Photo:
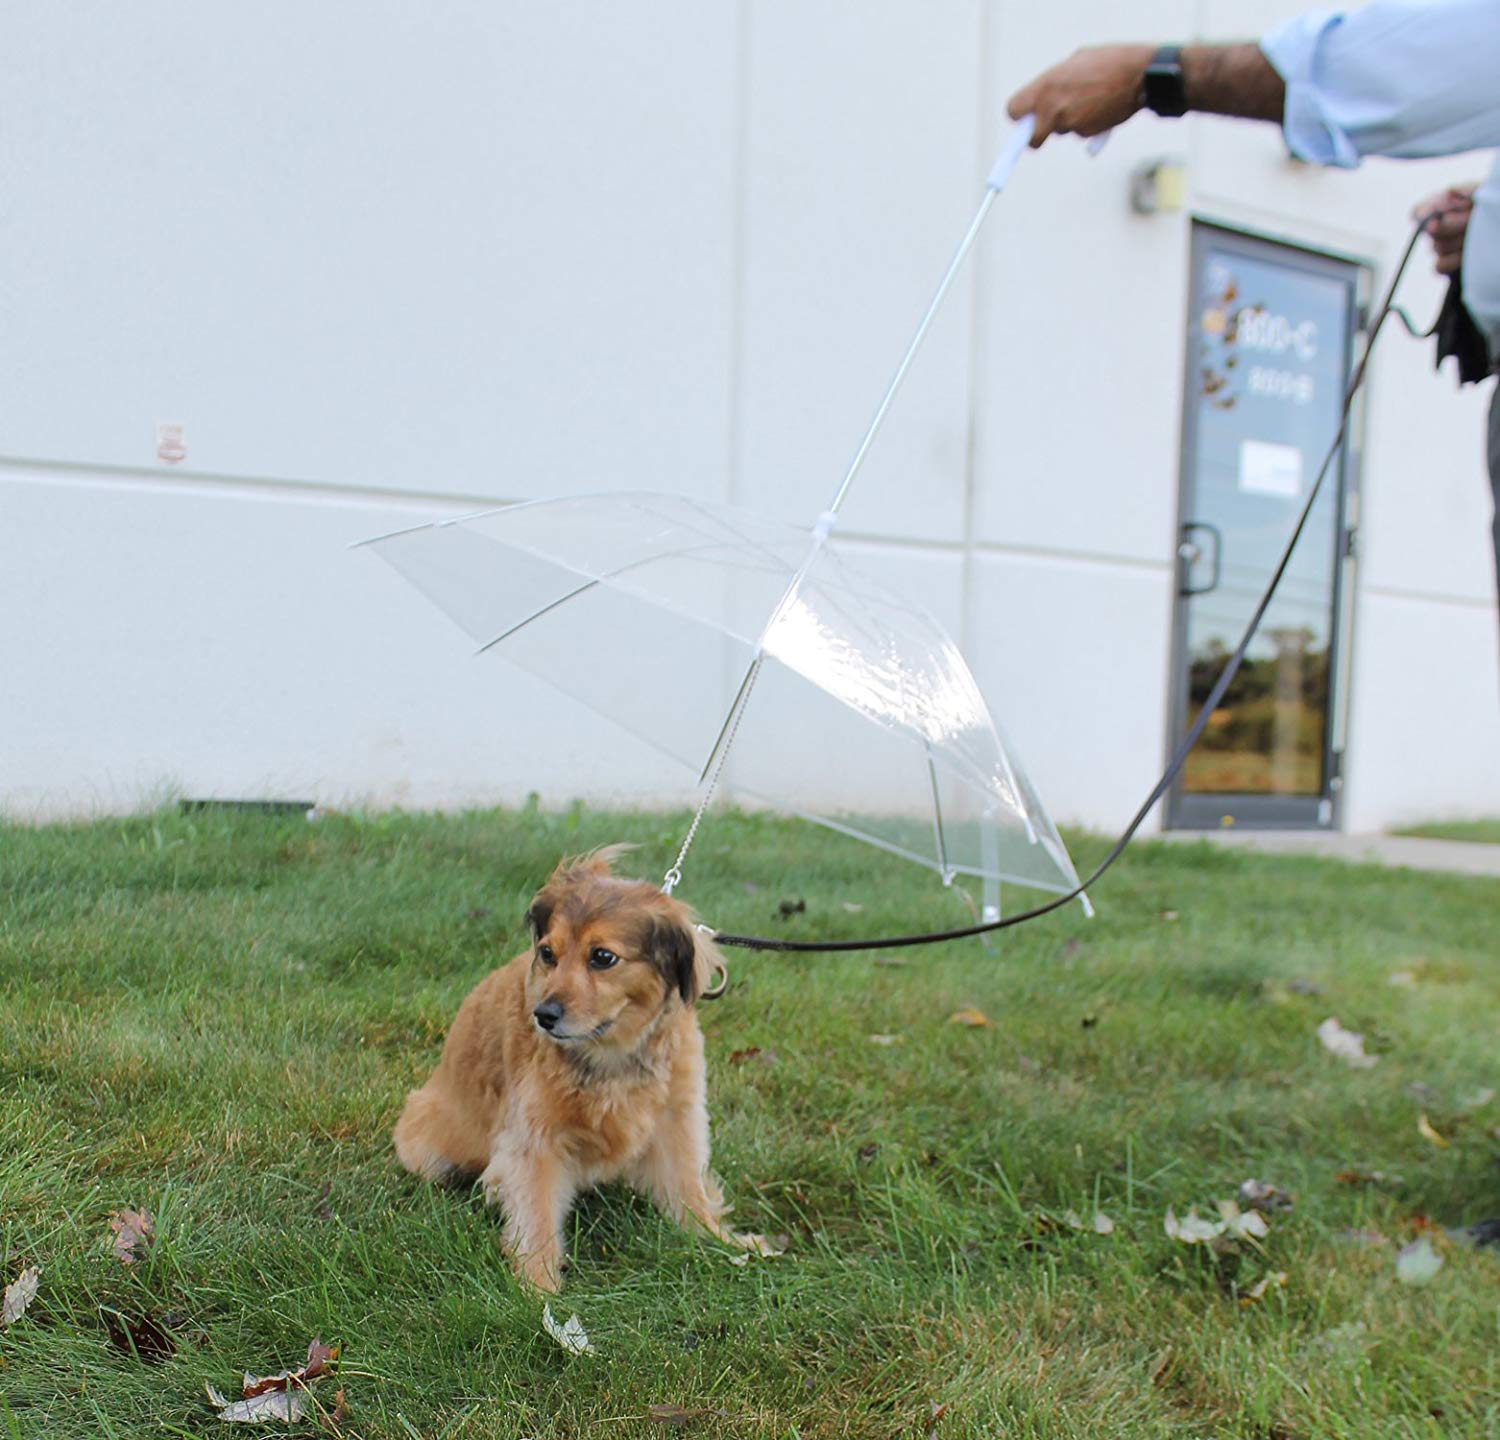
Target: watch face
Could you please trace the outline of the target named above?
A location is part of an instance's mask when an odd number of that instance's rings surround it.
[[[1175,47],[1166,47],[1152,58],[1144,77],[1144,96],[1147,107],[1159,115],[1173,117],[1184,115],[1187,109],[1179,53]]]

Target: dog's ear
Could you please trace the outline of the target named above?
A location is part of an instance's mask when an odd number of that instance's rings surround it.
[[[526,922],[530,928],[534,942],[540,940],[550,926],[554,908],[552,900],[543,893],[538,895],[526,912]]]
[[[692,1004],[699,991],[696,944],[693,932],[681,921],[659,917],[653,920],[648,941],[650,955],[669,988],[677,990],[684,1004]]]

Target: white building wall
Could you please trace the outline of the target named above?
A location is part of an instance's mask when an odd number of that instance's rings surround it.
[[[627,737],[503,663],[470,660],[467,640],[351,541],[480,502],[598,489],[669,488],[808,521],[824,505],[977,199],[1011,88],[1076,45],[1121,34],[1117,8],[1096,1],[1047,11],[1005,0],[598,5],[210,4],[76,2],[11,10],[0,60],[0,515],[0,650],[13,700],[0,751],[0,806],[22,816],[128,809],[170,793],[449,807],[541,793],[546,800],[683,800],[685,779]],[[1270,127],[1141,118],[1093,159],[1069,141],[1024,158],[853,493],[843,531],[864,559],[950,622],[1043,797],[1059,819],[1116,827],[1151,786],[1165,753],[1190,213],[1365,259],[1383,284],[1419,196],[1482,171],[1479,157],[1329,173],[1290,163]],[[1500,696],[1480,396],[1430,372],[1430,351],[1393,334],[1382,343],[1367,409],[1345,824],[1363,829],[1420,815],[1500,813]],[[1288,6],[1151,0],[1126,27],[1146,38],[1253,34]],[[1187,160],[1190,212],[1140,218],[1126,202],[1131,167],[1158,154]],[[1442,294],[1424,259],[1403,294],[1414,315],[1429,315]],[[176,467],[156,459],[154,426],[184,423],[188,458]],[[817,736],[791,735],[788,766],[820,774]],[[850,771],[849,785],[878,802],[878,779]]]

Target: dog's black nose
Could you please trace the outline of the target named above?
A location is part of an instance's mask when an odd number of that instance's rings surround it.
[[[551,1032],[564,1013],[564,1007],[562,1003],[554,999],[549,999],[542,1002],[535,1007],[533,1014],[536,1021],[543,1029]]]

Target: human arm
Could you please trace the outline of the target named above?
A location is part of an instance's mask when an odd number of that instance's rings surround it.
[[[1309,12],[1272,29],[1256,44],[1186,46],[1181,61],[1188,109],[1280,121],[1292,153],[1312,162],[1352,167],[1367,153],[1412,157],[1500,145],[1500,7],[1494,0],[1376,0],[1348,14]],[[1143,105],[1142,84],[1152,46],[1128,45],[1083,50],[1037,77],[1010,98],[1009,114],[1037,113],[1036,145],[1053,133],[1097,134],[1129,118]]]
[[[1085,48],[1035,78],[1012,95],[1006,107],[1013,120],[1030,113],[1036,117],[1032,145],[1039,146],[1052,134],[1096,135],[1123,123],[1144,106],[1144,76],[1156,48],[1149,45],[1113,45]],[[1189,109],[1217,114],[1280,121],[1285,93],[1281,77],[1254,43],[1183,46],[1180,57],[1185,97]]]

